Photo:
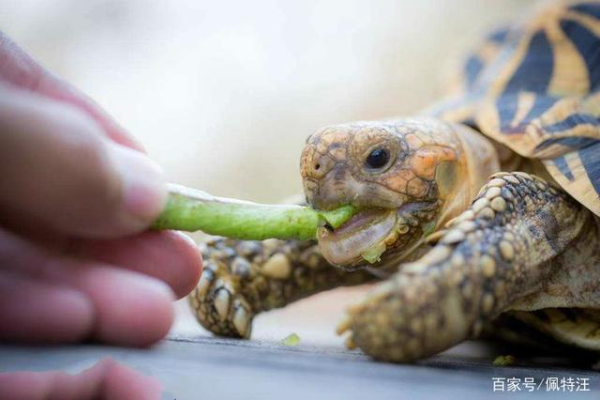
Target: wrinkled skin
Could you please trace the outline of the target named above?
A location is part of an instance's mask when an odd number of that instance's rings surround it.
[[[406,363],[440,352],[490,327],[507,338],[522,340],[522,329],[510,330],[516,326],[527,326],[537,338],[545,335],[556,342],[600,352],[600,295],[600,221],[598,179],[598,129],[595,122],[599,114],[596,48],[588,32],[598,28],[597,4],[561,0],[545,7],[506,30],[489,35],[469,58],[482,68],[471,68],[468,62],[457,76],[454,95],[423,112],[436,118],[415,118],[351,123],[324,127],[309,138],[301,156],[301,170],[306,201],[315,208],[329,210],[348,203],[360,211],[340,228],[320,227],[316,243],[280,242],[254,243],[252,251],[245,251],[241,242],[219,241],[209,244],[206,253],[210,263],[191,301],[201,324],[215,333],[248,338],[253,315],[323,290],[382,278],[365,298],[350,308],[338,331],[347,335],[348,346],[356,346],[377,359]]]
[[[243,242],[220,240],[209,243],[205,251],[207,271],[190,300],[200,323],[216,334],[249,338],[253,316],[260,312],[279,307],[322,290],[372,281],[376,278],[368,270],[381,269],[392,276],[378,285],[358,304],[352,306],[346,319],[340,324],[339,333],[349,332],[347,342],[384,361],[406,362],[432,355],[481,332],[482,328],[502,313],[511,309],[531,311],[552,307],[599,306],[600,261],[592,248],[600,241],[598,225],[592,214],[569,196],[537,177],[523,172],[500,173],[496,147],[469,127],[426,118],[356,123],[325,127],[309,138],[302,154],[301,169],[306,199],[314,208],[327,210],[350,203],[361,210],[336,231],[324,226],[318,233],[318,244],[289,241]],[[563,341],[594,349],[599,340],[588,337],[578,341],[570,337]],[[569,269],[565,259],[581,258],[581,269]],[[532,319],[537,314],[520,311],[513,315]],[[580,316],[590,328],[597,328],[599,324]]]

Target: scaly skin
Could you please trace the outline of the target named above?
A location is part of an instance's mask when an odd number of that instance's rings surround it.
[[[493,147],[469,128],[430,119],[414,119],[397,121],[348,124],[327,127],[313,135],[303,153],[301,168],[308,201],[324,210],[333,209],[349,203],[357,207],[394,210],[396,215],[394,228],[384,238],[388,250],[374,268],[398,268],[398,259],[411,260],[429,248],[423,239],[439,225],[466,207],[484,180],[480,175],[487,176],[497,168]],[[355,268],[364,268],[366,262],[359,257],[339,264],[343,269],[333,267],[324,259],[315,243],[271,240],[263,242],[247,242],[231,240],[219,240],[208,244],[204,250],[205,271],[197,288],[189,299],[200,323],[213,333],[224,336],[250,337],[252,318],[260,312],[283,306],[303,297],[335,287],[360,284],[374,279],[371,273],[363,270],[348,272]],[[393,163],[384,173],[363,169],[365,152],[378,144],[396,152]],[[470,169],[478,169],[471,177],[466,175]],[[478,151],[478,158],[466,158]]]
[[[216,334],[223,336],[248,338],[250,336],[253,317],[258,313],[272,309],[282,307],[294,301],[312,294],[337,287],[361,284],[376,279],[373,275],[365,271],[348,272],[331,266],[321,255],[317,245],[310,241],[301,242],[292,240],[242,241],[227,239],[217,239],[207,243],[203,249],[204,271],[199,284],[189,298],[192,307],[198,320],[203,327]]]
[[[351,308],[348,319],[341,324],[340,331],[349,331],[353,342],[366,352],[379,359],[397,362],[408,362],[431,355],[448,348],[471,336],[477,336],[486,322],[490,321],[508,308],[515,301],[541,289],[543,284],[562,265],[551,261],[563,252],[593,219],[591,213],[562,191],[553,188],[539,178],[523,173],[500,173],[492,177],[468,210],[450,222],[434,248],[417,262],[401,266],[400,271],[389,280],[380,284],[359,304]]]
[[[353,343],[375,358],[396,362],[409,362],[440,352],[469,337],[477,336],[485,325],[501,313],[512,309],[529,311],[549,307],[600,307],[600,297],[596,295],[600,277],[595,259],[574,269],[565,258],[587,257],[599,237],[589,235],[596,221],[592,214],[566,193],[551,186],[539,177],[522,172],[490,174],[498,170],[497,154],[490,143],[469,127],[424,118],[381,122],[366,122],[326,127],[311,137],[303,153],[301,167],[307,201],[319,209],[333,209],[348,204],[358,208],[358,213],[342,227],[318,235],[321,252],[314,242],[281,241],[247,242],[221,239],[208,244],[204,252],[206,269],[197,288],[190,298],[200,324],[217,335],[249,338],[253,316],[326,289],[371,281],[375,278],[363,269],[365,262],[353,248],[374,237],[384,242],[387,250],[374,268],[397,268],[397,273],[376,287],[361,303],[352,308],[338,331],[350,333],[347,343]],[[378,169],[365,165],[374,148],[394,152],[386,164]],[[396,215],[389,229],[389,219],[370,218],[374,215]],[[577,345],[591,347],[584,331]],[[596,330],[597,323],[591,320],[586,326]],[[581,284],[589,278],[594,281],[592,286]],[[322,255],[330,257],[331,264]]]
[[[306,199],[314,209],[329,210],[351,204],[359,212],[340,229],[319,231],[319,247],[330,262],[347,269],[364,267],[364,260],[376,261],[382,253],[384,262],[422,253],[428,242],[438,244],[415,263],[401,265],[398,273],[377,287],[362,303],[353,307],[339,331],[350,331],[350,340],[376,358],[403,363],[431,355],[479,333],[483,325],[505,312],[559,341],[600,351],[600,316],[586,309],[600,309],[600,257],[597,250],[600,237],[599,221],[573,197],[600,216],[597,153],[598,81],[588,32],[598,27],[594,5],[569,2],[551,6],[536,17],[518,24],[506,37],[494,35],[474,57],[484,68],[464,68],[464,97],[429,114],[454,123],[428,118],[349,123],[325,127],[309,138],[302,154],[301,171]],[[332,287],[345,280],[343,272],[316,272],[318,285],[298,284],[285,292],[285,282],[294,278],[262,278],[259,265],[271,263],[267,256],[258,259],[250,278],[238,278],[232,261],[211,263],[192,301],[205,325],[216,333],[248,335],[251,313],[277,306],[319,289]],[[489,176],[499,171],[499,164],[508,171],[525,169],[538,175],[537,167],[542,166],[571,196],[525,173],[501,173],[488,182]],[[432,206],[408,219],[396,217],[412,207]],[[276,271],[291,271],[279,256]],[[480,133],[503,145],[492,146]],[[533,160],[523,161],[513,151]],[[307,269],[300,261],[299,271]]]

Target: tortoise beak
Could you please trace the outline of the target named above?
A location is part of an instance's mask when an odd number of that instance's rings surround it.
[[[338,229],[334,230],[323,227],[318,230],[317,237],[322,254],[330,264],[347,268],[363,264],[367,261],[372,263],[378,261],[380,256],[386,249],[386,241],[395,241],[394,235],[397,235],[395,229],[397,222],[397,210],[373,209],[367,209],[359,212]]]

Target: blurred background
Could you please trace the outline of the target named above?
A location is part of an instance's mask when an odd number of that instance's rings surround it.
[[[249,1],[46,0],[4,0],[0,2],[0,28],[50,70],[86,92],[144,143],[150,155],[164,167],[171,181],[205,190],[214,194],[264,202],[277,202],[301,191],[298,160],[306,137],[322,125],[350,121],[413,114],[443,95],[444,82],[463,56],[487,31],[521,16],[534,2],[519,0],[420,0]],[[341,344],[341,339],[333,337],[333,327],[340,316],[347,298],[358,294],[356,289],[324,294],[260,317],[255,323],[254,337],[278,340],[295,331],[307,343]],[[201,332],[182,302],[174,334],[196,334]]]

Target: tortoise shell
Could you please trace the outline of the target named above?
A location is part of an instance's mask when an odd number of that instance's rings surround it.
[[[524,157],[540,160],[550,174],[567,192],[597,215],[600,215],[600,2],[561,2],[545,8],[521,24],[497,31],[490,35],[467,60],[460,74],[458,88],[451,99],[434,108],[431,113],[442,118],[472,125],[484,134]]]

